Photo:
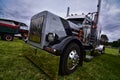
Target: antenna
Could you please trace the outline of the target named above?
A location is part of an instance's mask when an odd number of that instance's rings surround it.
[[[68,17],[69,16],[70,8],[69,6],[67,9],[67,13],[66,17]]]

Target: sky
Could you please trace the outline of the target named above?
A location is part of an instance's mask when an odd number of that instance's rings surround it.
[[[98,0],[0,0],[0,18],[10,19],[20,21],[25,23],[29,26],[30,24],[30,20],[32,16],[42,11],[46,10],[51,12],[55,14],[64,18],[66,17],[67,8],[69,5],[70,9],[70,13],[75,14],[80,14],[84,13],[86,14],[90,12],[95,12]],[[120,15],[119,17],[120,11],[120,0],[102,0],[101,7],[101,9],[99,21],[99,26],[103,27],[102,28],[102,34],[106,34],[108,37],[110,42],[111,41],[118,40],[120,37]]]

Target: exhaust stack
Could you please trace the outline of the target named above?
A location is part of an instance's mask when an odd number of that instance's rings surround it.
[[[67,13],[66,17],[68,17],[69,16],[70,8],[69,6],[67,9]]]

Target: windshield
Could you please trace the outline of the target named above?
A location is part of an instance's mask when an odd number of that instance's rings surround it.
[[[84,20],[84,18],[79,18],[75,19],[66,19],[80,26],[83,22]]]

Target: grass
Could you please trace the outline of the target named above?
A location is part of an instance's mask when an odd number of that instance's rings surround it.
[[[40,50],[37,50],[37,54],[35,54],[35,49],[30,48],[29,45],[25,44],[23,41],[16,39],[14,41],[10,42],[0,40],[0,80],[48,80],[52,79],[65,80],[119,80],[120,78],[120,56],[118,56],[118,49],[106,48],[105,54],[101,55],[97,55],[92,61],[88,62],[84,62],[83,66],[78,68],[75,72],[69,75],[63,77],[56,75],[58,74],[59,58],[48,53],[44,52]],[[27,60],[30,59],[31,61]],[[26,55],[27,57],[27,58],[25,57]],[[30,62],[32,61],[33,63]],[[38,67],[35,66],[37,65]]]

